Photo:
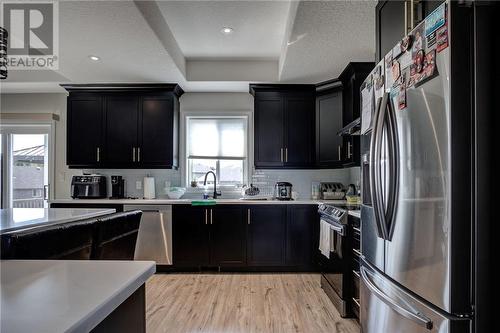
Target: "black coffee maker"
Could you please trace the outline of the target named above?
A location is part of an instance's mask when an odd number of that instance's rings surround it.
[[[125,185],[124,183],[125,181],[122,176],[111,176],[111,198],[113,199],[120,198],[124,198],[125,196]]]

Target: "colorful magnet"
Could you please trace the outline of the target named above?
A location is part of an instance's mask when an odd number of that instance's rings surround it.
[[[412,35],[408,35],[404,37],[400,43],[400,48],[401,52],[404,52],[408,50],[411,46],[413,39],[412,40]]]
[[[395,59],[392,63],[392,78],[394,82],[398,80],[399,79],[401,74],[400,67],[400,63],[396,60]]]
[[[420,49],[417,53],[414,59],[415,72],[417,73],[421,73],[423,69],[424,65],[424,50],[422,49]]]
[[[444,3],[441,5],[428,15],[425,20],[425,36],[427,36],[434,32],[445,24],[446,20],[446,4]]]
[[[426,37],[426,41],[427,47],[428,49],[433,48],[433,47],[436,43],[436,31],[433,32],[427,36]]]
[[[401,85],[399,89],[398,100],[399,111],[405,109],[407,105],[406,102],[406,90],[404,86],[405,85]]]
[[[437,45],[436,48],[437,52],[441,52],[443,50],[448,47],[448,32],[447,25],[446,25],[437,30],[436,33],[436,40]]]

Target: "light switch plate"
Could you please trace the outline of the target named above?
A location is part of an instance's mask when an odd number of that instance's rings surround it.
[[[142,188],[142,182],[140,181],[136,181],[136,190],[141,190]]]

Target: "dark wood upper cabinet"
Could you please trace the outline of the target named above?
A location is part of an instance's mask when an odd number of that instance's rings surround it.
[[[247,221],[243,206],[237,205],[216,206],[209,210],[210,217],[210,249],[211,257],[210,261],[213,266],[242,266],[246,265],[246,233]]]
[[[129,96],[117,94],[111,95],[104,95],[106,122],[104,160],[104,164],[117,167],[124,166],[132,166],[135,161],[135,152],[137,145],[138,115],[138,96]]]
[[[250,92],[254,97],[254,112],[255,118],[254,141],[254,162],[256,168],[311,168],[314,164],[314,85],[270,85],[250,84]]]
[[[103,134],[104,130],[103,121],[104,116],[102,102],[102,97],[89,94],[82,94],[78,96],[70,96],[67,101],[67,160],[67,164],[79,167],[100,166],[102,162],[103,140]]]
[[[342,83],[342,94],[343,98],[342,109],[342,123],[344,127],[360,117],[361,103],[360,87],[368,75],[375,66],[375,62],[352,62],[348,64],[339,77],[339,79]],[[358,135],[345,135],[341,137],[343,149],[342,152],[342,162],[344,167],[356,166],[360,166],[360,140]]]
[[[285,262],[286,221],[286,205],[261,205],[257,206],[247,206],[250,211],[248,230],[247,260],[248,266],[283,266]]]
[[[103,85],[61,85],[70,93],[68,99],[67,152],[67,163],[70,168],[178,168],[178,144],[179,98],[183,92],[177,84],[153,84],[139,85],[117,84]]]
[[[283,124],[284,118],[284,102],[281,94],[273,92],[260,92],[255,95],[255,116],[254,120],[255,124],[254,136],[255,166],[260,168],[271,167],[283,167],[284,128]]]
[[[342,97],[342,87],[340,83],[332,85],[331,82],[318,86],[316,101],[316,151],[317,165],[321,168],[341,168],[343,164],[342,155],[343,143],[342,138],[336,134],[343,126]]]
[[[145,96],[141,98],[141,107],[139,133],[139,148],[138,155],[139,163],[145,165],[163,167],[178,166],[178,130],[179,104],[178,100],[170,96],[163,97]]]

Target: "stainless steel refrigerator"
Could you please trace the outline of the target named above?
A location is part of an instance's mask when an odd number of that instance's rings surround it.
[[[472,158],[471,107],[472,95],[470,10],[452,1],[440,7],[418,26],[381,61],[362,86],[362,187],[363,204],[361,210],[361,263],[360,310],[362,333],[418,332],[470,332],[473,318],[472,293],[472,209],[473,205],[472,184]]]

